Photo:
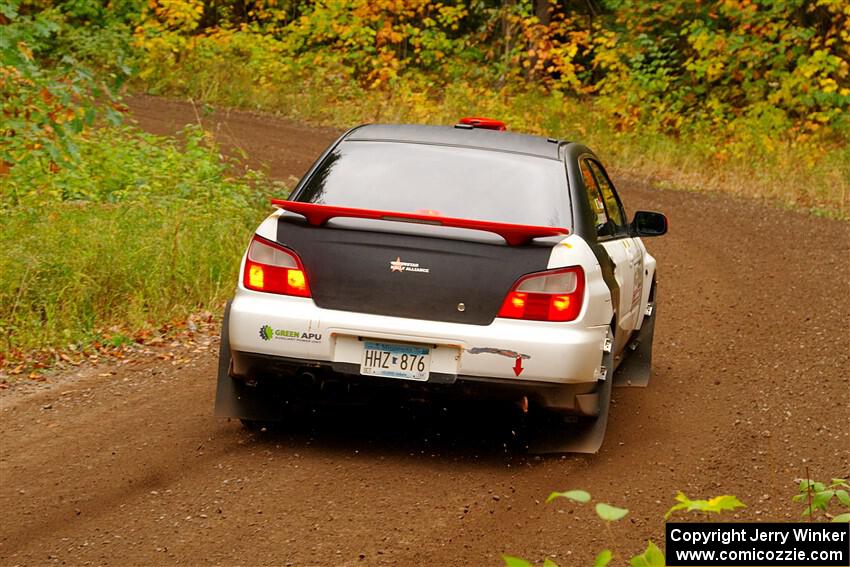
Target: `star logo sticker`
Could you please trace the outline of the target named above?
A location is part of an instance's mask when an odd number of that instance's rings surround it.
[[[400,255],[395,260],[389,262],[391,272],[417,273],[426,274],[430,273],[430,268],[421,267],[419,263],[406,261],[406,262],[401,260]]]

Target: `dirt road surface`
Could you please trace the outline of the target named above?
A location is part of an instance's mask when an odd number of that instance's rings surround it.
[[[661,210],[670,216],[671,234],[647,243],[658,259],[660,292],[653,379],[648,389],[617,389],[606,442],[598,455],[538,457],[505,452],[503,417],[470,407],[469,414],[445,420],[428,412],[352,410],[305,421],[275,433],[250,433],[237,423],[212,417],[217,341],[173,346],[174,358],[151,356],[55,376],[42,386],[0,391],[0,565],[499,565],[502,552],[539,560],[549,556],[563,566],[589,564],[597,551],[612,545],[622,557],[642,550],[648,537],[663,544],[662,515],[679,489],[694,497],[735,494],[749,506],[728,519],[785,520],[797,516],[793,480],[809,472],[820,479],[850,474],[850,363],[848,359],[848,225],[721,196],[652,190],[647,183],[621,175],[617,178],[628,209]],[[230,152],[236,146],[280,180],[300,176],[337,132],[293,124],[272,117],[232,111],[215,113],[203,119]],[[197,119],[191,104],[137,97],[129,105],[144,129],[167,134]],[[606,534],[588,504],[543,503],[550,490],[585,488],[597,499],[631,509],[631,514]]]

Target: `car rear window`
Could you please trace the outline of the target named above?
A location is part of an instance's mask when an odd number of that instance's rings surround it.
[[[565,171],[561,161],[546,158],[498,151],[411,143],[364,141],[348,141],[340,144],[325,158],[297,195],[296,200],[330,205],[414,213],[533,225],[571,227],[571,216]]]

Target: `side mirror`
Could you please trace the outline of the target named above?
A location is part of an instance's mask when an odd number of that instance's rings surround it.
[[[657,212],[637,211],[631,224],[631,231],[634,236],[643,237],[651,237],[664,235],[667,231],[668,225],[667,219],[665,215]]]

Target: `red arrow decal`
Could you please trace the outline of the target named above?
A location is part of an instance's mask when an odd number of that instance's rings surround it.
[[[519,376],[523,371],[524,370],[522,364],[522,358],[523,357],[519,356],[516,359],[515,364],[513,368],[514,371],[516,376]]]

